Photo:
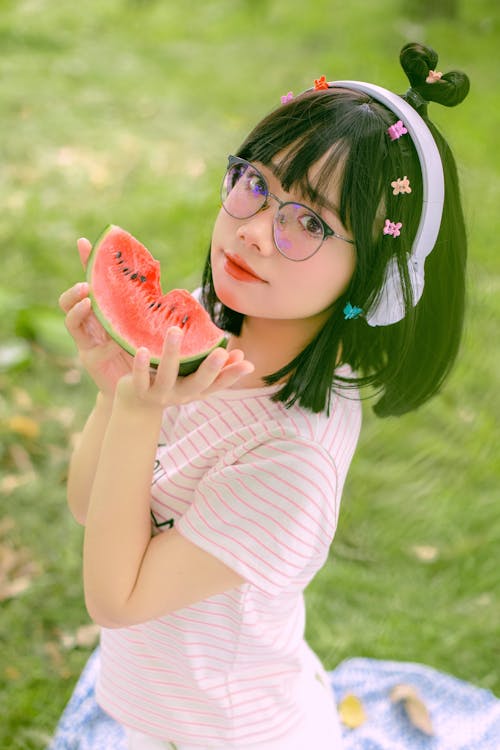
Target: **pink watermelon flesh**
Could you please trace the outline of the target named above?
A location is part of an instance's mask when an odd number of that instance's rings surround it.
[[[226,346],[227,342],[223,331],[214,325],[204,307],[185,289],[175,289],[163,296],[160,281],[160,264],[138,240],[117,225],[110,225],[104,231],[94,246],[88,264],[87,275],[94,312],[111,337],[133,355],[140,346],[146,346],[151,354],[151,366],[158,366],[167,328],[176,325],[183,329],[184,333],[181,348],[180,374],[185,375],[196,370],[206,356],[217,346]]]

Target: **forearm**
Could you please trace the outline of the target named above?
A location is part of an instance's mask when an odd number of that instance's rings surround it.
[[[89,500],[104,437],[112,411],[112,399],[99,393],[97,397],[95,406],[88,419],[71,457],[70,461],[67,485],[67,496],[69,508],[77,521],[84,525],[86,520]]]
[[[84,547],[84,584],[87,607],[92,618],[103,624],[124,606],[133,590],[144,555],[151,538],[150,513],[150,489],[158,436],[161,425],[162,410],[156,409],[127,409],[119,401],[115,401],[102,444],[92,487],[86,525]]]

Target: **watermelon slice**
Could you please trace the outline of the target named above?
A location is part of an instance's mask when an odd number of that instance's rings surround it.
[[[90,296],[94,312],[111,337],[133,356],[139,347],[146,346],[151,354],[151,366],[156,367],[159,363],[165,335],[168,328],[175,325],[181,327],[184,332],[181,349],[180,375],[186,375],[196,370],[203,360],[215,347],[228,345],[223,331],[216,326],[200,303],[186,289],[174,289],[163,296],[160,281],[160,264],[138,240],[119,226],[109,224],[94,245],[87,267],[87,278],[90,288]]]

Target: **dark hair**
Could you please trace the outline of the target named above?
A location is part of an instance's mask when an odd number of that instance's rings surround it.
[[[425,115],[425,102],[432,100],[452,107],[466,96],[470,84],[466,75],[455,71],[430,84],[424,81],[438,61],[434,50],[413,43],[401,51],[401,64],[413,86],[404,98],[418,106],[433,135],[441,155],[445,181],[445,199],[439,235],[425,266],[425,288],[420,302],[413,308],[406,261],[420,218],[422,202],[422,180],[418,156],[410,137],[390,141],[386,129],[398,119],[390,110],[364,93],[341,88],[305,92],[265,117],[246,138],[236,155],[272,167],[286,192],[295,186],[313,202],[321,202],[333,175],[341,172],[340,215],[343,225],[352,232],[356,243],[356,267],[347,291],[332,304],[330,318],[303,351],[284,367],[266,378],[267,383],[285,382],[272,398],[289,406],[296,402],[316,412],[328,409],[332,385],[338,389],[371,385],[380,397],[373,408],[378,416],[400,415],[418,407],[435,394],[448,374],[457,355],[463,326],[465,289],[466,237],[455,162],[446,141]],[[343,309],[348,301],[367,311],[380,292],[387,263],[395,255],[397,260],[404,288],[406,315],[402,321],[388,326],[371,327],[363,318],[344,320]],[[208,257],[203,278],[203,300],[214,319],[223,328],[238,336],[245,316],[219,303],[212,284],[210,261]],[[394,196],[390,182],[407,175],[411,180],[412,196]],[[402,222],[404,229],[397,238],[381,233],[386,218]],[[309,182],[310,167],[328,152],[324,166],[315,184]],[[347,362],[357,377],[342,378],[334,369]]]

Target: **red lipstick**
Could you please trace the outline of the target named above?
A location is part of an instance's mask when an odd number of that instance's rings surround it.
[[[236,254],[229,254],[225,253],[224,268],[228,275],[239,281],[248,282],[255,282],[266,283],[263,279],[258,276],[253,270],[241,257]]]

